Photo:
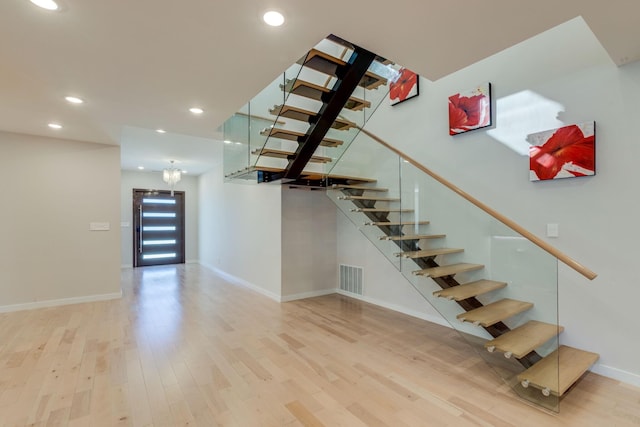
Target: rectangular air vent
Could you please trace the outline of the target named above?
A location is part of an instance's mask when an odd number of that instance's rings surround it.
[[[363,268],[359,267],[340,264],[339,267],[339,289],[343,291],[359,295],[363,295]]]

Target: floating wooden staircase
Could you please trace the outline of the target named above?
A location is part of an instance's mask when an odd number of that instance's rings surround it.
[[[476,298],[482,295],[485,301],[487,296],[506,288],[508,283],[483,279],[461,284],[455,278],[456,274],[482,270],[485,265],[463,262],[448,264],[441,261],[450,254],[460,253],[464,249],[446,248],[420,248],[420,242],[446,237],[442,234],[428,234],[416,233],[418,225],[428,225],[429,221],[409,221],[390,219],[390,214],[412,211],[385,206],[391,203],[398,202],[398,198],[377,196],[389,190],[368,185],[337,185],[332,188],[341,192],[337,199],[352,202],[356,207],[350,211],[363,213],[367,218],[365,225],[378,227],[384,234],[378,238],[395,243],[401,250],[396,256],[412,260],[420,268],[412,274],[433,279],[442,289],[432,293],[436,297],[443,298],[459,305],[465,311],[457,315],[457,319],[483,328],[494,338],[485,342],[484,346],[490,353],[501,352],[508,359],[513,358],[525,369],[516,377],[522,388],[533,387],[541,390],[543,396],[561,396],[599,359],[597,354],[565,346],[559,346],[556,350],[544,357],[536,352],[557,337],[565,329],[561,326],[531,319],[512,329],[503,322],[514,319],[534,307],[532,303],[508,298],[493,298],[493,302],[484,304]],[[411,226],[413,233],[403,233],[403,226]],[[384,203],[385,207],[375,207],[378,202]]]
[[[354,90],[360,87],[359,91],[371,91],[387,84],[387,80],[369,69],[374,61],[387,64],[387,61],[366,50],[351,44],[335,36],[329,36],[321,45],[323,50],[317,47],[312,49],[297,62],[303,67],[297,78],[285,80],[279,87],[285,94],[284,103],[274,106],[268,111],[274,119],[273,125],[262,130],[260,134],[268,138],[262,148],[252,150],[251,154],[258,157],[252,169],[260,171],[257,178],[261,182],[271,182],[281,179],[287,179],[287,184],[299,184],[305,180],[302,175],[310,176],[305,170],[307,163],[328,164],[340,155],[339,151],[329,149],[338,148],[354,137],[353,132],[347,132],[357,127],[356,123],[344,117],[372,106],[371,101],[354,95]],[[269,161],[260,159],[281,159],[287,163],[274,172],[270,170],[278,162],[273,160]],[[360,180],[350,180],[342,182],[357,185]],[[326,185],[326,179],[314,183],[318,185]],[[336,132],[346,132],[344,137],[337,136]],[[301,124],[307,126],[307,131],[301,130]],[[324,85],[314,81],[324,79]],[[340,183],[340,180],[334,179],[330,183]],[[330,136],[326,136],[329,131],[335,132]],[[291,146],[290,141],[296,143],[296,147]],[[307,179],[306,185],[312,185]]]

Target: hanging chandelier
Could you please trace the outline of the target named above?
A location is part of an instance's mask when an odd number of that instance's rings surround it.
[[[181,170],[174,167],[174,160],[170,160],[171,166],[172,167],[163,169],[163,181],[168,184],[171,190],[171,196],[174,197],[174,188],[177,183],[181,180]]]

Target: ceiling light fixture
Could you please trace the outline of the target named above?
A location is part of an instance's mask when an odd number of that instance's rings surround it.
[[[156,132],[162,134],[163,134],[167,132],[163,129],[156,129]]]
[[[201,108],[197,107],[193,107],[189,109],[190,112],[194,114],[201,114],[205,111]]]
[[[84,103],[84,100],[80,98],[72,96],[68,96],[64,99],[70,103],[75,104],[80,104]]]
[[[53,0],[30,0],[33,4],[44,9],[54,11],[59,9],[59,5]]]
[[[276,11],[268,11],[263,15],[263,19],[265,23],[271,26],[277,27],[283,25],[284,21],[285,21],[284,16],[280,13]]]
[[[145,169],[144,166],[138,166],[139,171],[140,170],[144,170]]]
[[[53,129],[60,129],[63,127],[59,124],[55,123],[49,123],[48,126],[49,127]]]
[[[171,196],[174,197],[174,188],[177,183],[181,180],[181,170],[174,167],[174,160],[170,160],[171,166],[163,170],[163,181],[169,185],[171,190]]]

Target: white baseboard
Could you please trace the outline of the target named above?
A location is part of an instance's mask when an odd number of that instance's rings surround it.
[[[628,384],[638,387],[640,387],[640,375],[636,374],[616,368],[596,363],[591,369],[591,372]]]
[[[303,299],[322,296],[336,293],[336,289],[325,289],[327,290],[322,290],[306,292],[302,293],[287,295],[281,297],[279,302],[286,302]]]
[[[388,303],[388,302],[369,297],[357,295],[337,289],[336,293],[353,298],[398,312],[417,318],[448,327],[452,327],[444,318],[427,314],[417,311],[408,309],[405,307]]]
[[[186,260],[185,263],[188,264],[200,264],[200,261],[197,259],[193,259],[195,260]]]
[[[209,264],[200,262],[200,264],[213,272],[228,282],[237,285],[245,287],[263,295],[278,302],[282,301],[280,296],[243,279],[228,273],[213,266]]]
[[[115,293],[68,298],[52,300],[46,300],[12,305],[0,306],[0,313],[3,313],[43,308],[59,306],[83,303],[117,299],[122,297],[122,291]]]

